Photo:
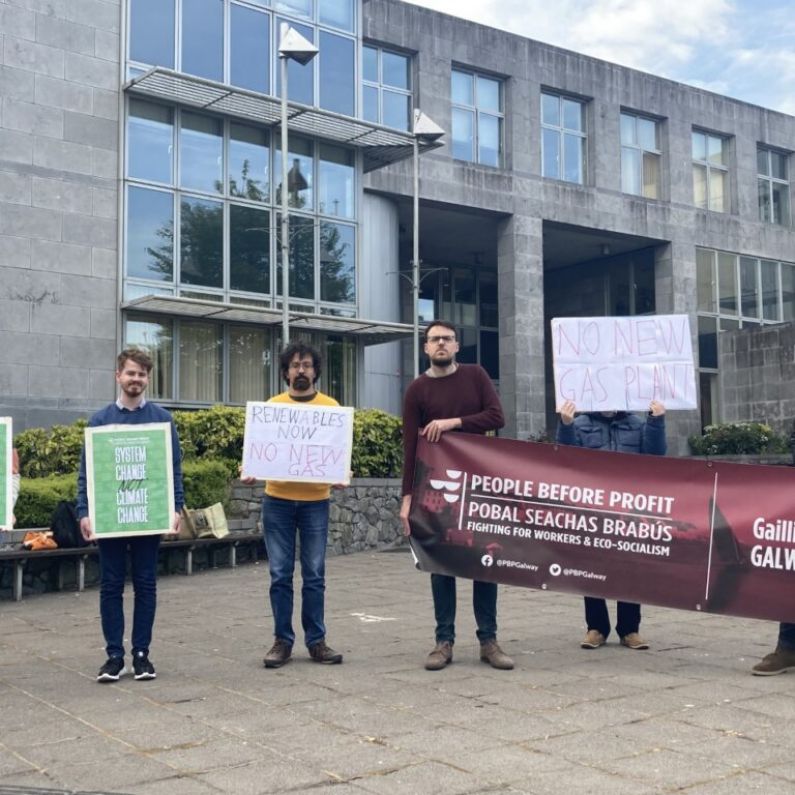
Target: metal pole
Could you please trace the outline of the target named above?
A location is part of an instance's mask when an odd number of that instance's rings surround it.
[[[419,244],[419,157],[418,138],[415,134],[413,142],[413,246],[412,279],[413,329],[413,374],[416,379],[419,374],[419,301],[420,279]]]
[[[281,74],[281,143],[282,165],[281,198],[281,252],[282,274],[282,349],[289,344],[289,228],[288,205],[288,132],[287,109],[288,81],[287,56],[280,54]],[[282,23],[281,36],[284,37],[286,23]]]

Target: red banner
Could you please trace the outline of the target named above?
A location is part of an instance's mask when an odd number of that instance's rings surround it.
[[[731,464],[607,452],[447,432],[437,444],[419,439],[411,512],[412,547],[422,570],[481,580],[723,614],[795,622],[795,473],[788,467]]]

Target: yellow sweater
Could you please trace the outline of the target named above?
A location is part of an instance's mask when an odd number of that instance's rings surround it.
[[[328,499],[330,495],[330,484],[287,481],[280,481],[268,480],[265,486],[265,494],[275,498],[298,501],[314,501]],[[290,396],[288,391],[270,398],[269,403],[289,403],[293,402],[303,405],[318,405],[337,406],[340,404],[334,399],[317,391],[311,400],[296,400]]]

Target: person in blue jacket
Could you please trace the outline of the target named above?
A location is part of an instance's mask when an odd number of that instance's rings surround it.
[[[665,407],[660,401],[652,400],[645,420],[625,411],[583,413],[575,417],[576,407],[572,401],[566,401],[561,408],[557,436],[557,443],[599,450],[658,455],[665,455],[667,448],[665,430]],[[600,598],[584,597],[587,633],[580,646],[587,649],[595,649],[605,644],[610,632],[610,621],[606,601]],[[618,601],[616,630],[622,645],[635,650],[644,650],[650,647],[639,633],[641,610],[639,604]]]
[[[160,535],[135,536],[98,539],[100,570],[100,612],[102,628],[106,643],[107,659],[97,675],[97,682],[115,682],[125,673],[123,636],[124,632],[123,595],[125,583],[128,550],[134,594],[134,608],[131,638],[133,675],[136,680],[147,680],[156,678],[155,670],[148,656],[155,616],[157,567]],[[116,381],[119,387],[119,399],[92,415],[88,427],[119,424],[171,423],[174,506],[171,533],[178,533],[180,513],[184,503],[180,444],[171,413],[144,397],[154,362],[144,350],[131,348],[122,351],[117,358]],[[88,512],[85,448],[81,457],[78,479],[77,510],[82,535],[88,542],[95,539]]]

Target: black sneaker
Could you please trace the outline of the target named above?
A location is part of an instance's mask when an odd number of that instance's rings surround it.
[[[134,678],[137,680],[148,680],[156,678],[156,672],[146,653],[142,651],[136,651],[133,656],[133,664]]]
[[[105,683],[118,681],[125,672],[124,660],[120,657],[109,657],[99,671],[95,681]]]
[[[327,646],[323,639],[309,647],[309,653],[312,660],[322,664],[338,664],[342,662],[343,658],[342,654]]]

